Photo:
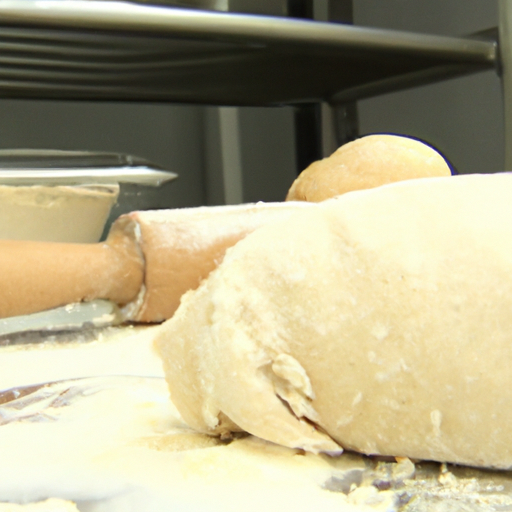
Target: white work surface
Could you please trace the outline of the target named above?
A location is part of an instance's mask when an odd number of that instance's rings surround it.
[[[79,333],[59,334],[59,342],[51,342],[52,335],[48,333],[47,340],[37,344],[19,344],[0,347],[0,390],[12,387],[83,377],[122,375],[130,375],[164,377],[161,361],[153,348],[153,336],[158,326],[144,327],[129,327],[109,328],[98,331],[92,340],[89,333]]]
[[[59,342],[48,341],[0,347],[0,390],[49,382],[53,384],[17,392],[0,392],[0,511],[22,511],[25,507],[7,508],[9,502],[28,505],[51,498],[67,500],[81,512],[166,512],[170,511],[279,512],[283,510],[337,512],[412,512],[430,510],[498,511],[512,509],[512,479],[507,472],[497,473],[442,466],[434,463],[414,464],[410,460],[378,461],[350,453],[334,458],[288,449],[245,435],[228,442],[193,431],[187,427],[170,400],[160,360],[153,348],[153,337],[158,327],[124,327],[104,329],[95,334],[59,335]],[[35,507],[35,512],[53,509]]]

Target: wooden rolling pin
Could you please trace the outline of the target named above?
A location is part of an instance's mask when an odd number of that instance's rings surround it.
[[[113,225],[106,242],[95,244],[74,244],[0,240],[0,318],[33,313],[77,302],[98,299],[108,299],[122,306],[127,320],[141,322],[160,322],[171,317],[178,306],[183,293],[196,287],[221,261],[226,250],[248,234],[264,224],[282,219],[301,208],[313,206],[309,203],[289,202],[285,203],[262,203],[245,205],[190,208],[183,209],[136,212],[121,216]]]

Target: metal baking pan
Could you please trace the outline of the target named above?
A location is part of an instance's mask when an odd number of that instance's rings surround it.
[[[23,150],[0,150],[0,184],[7,185],[72,185],[93,183],[100,184],[125,183],[148,186],[157,186],[177,178],[177,174],[169,171],[164,170],[157,165],[142,158],[124,154],[77,151],[39,150],[21,149]]]

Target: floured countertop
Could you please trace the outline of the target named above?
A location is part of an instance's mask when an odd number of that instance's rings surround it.
[[[251,436],[243,436],[225,441],[192,431],[185,425],[168,399],[165,381],[161,378],[123,377],[118,376],[78,379],[41,387],[0,406],[0,500],[20,503],[41,501],[51,497],[71,501],[83,512],[156,512],[172,510],[237,512],[241,510],[278,512],[282,510],[350,512],[389,511],[420,512],[428,510],[500,511],[512,509],[512,482],[508,474],[447,467],[434,463],[414,464],[408,459],[388,463],[348,453],[333,458],[325,455],[314,455],[274,445]]]
[[[153,331],[159,327],[143,327],[125,326],[86,331],[50,334],[28,333],[16,338],[16,344],[0,346],[0,390],[11,387],[73,378],[106,375],[116,375],[163,376],[161,361],[153,349]]]
[[[74,501],[80,510],[95,511],[118,511],[210,510],[235,511],[284,510],[288,505],[298,510],[310,510],[319,506],[323,510],[358,510],[344,494],[325,489],[325,484],[346,470],[363,469],[363,461],[350,458],[333,460],[272,445],[251,436],[225,441],[194,432],[185,425],[168,399],[167,387],[163,378],[117,377],[79,379],[43,387],[0,406],[0,460],[9,462],[0,464],[0,500],[18,502],[43,500],[49,496]]]
[[[18,504],[40,502],[35,511],[71,510],[75,506],[82,512],[236,511],[275,512],[284,510],[338,512],[498,511],[512,510],[512,479],[508,472],[492,472],[427,463],[415,464],[408,459],[378,460],[349,453],[336,457],[310,454],[278,446],[248,435],[223,440],[194,432],[187,427],[170,401],[160,362],[153,350],[152,341],[155,327],[121,327],[69,336],[61,334],[38,344],[22,344],[0,347],[0,389],[24,385],[13,391],[0,393],[0,503],[0,510],[20,511],[24,508],[7,508],[6,501]],[[33,385],[49,381],[60,381],[43,386]]]

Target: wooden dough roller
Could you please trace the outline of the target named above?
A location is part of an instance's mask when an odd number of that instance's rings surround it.
[[[311,207],[309,203],[290,202],[229,206],[206,207],[140,212],[134,212],[120,217],[114,224],[106,241],[98,244],[74,244],[0,240],[0,318],[28,314],[72,303],[97,299],[108,299],[123,307],[127,320],[143,322],[159,322],[171,317],[178,306],[183,292],[196,287],[220,262],[228,248],[263,224],[281,219],[300,208]]]

